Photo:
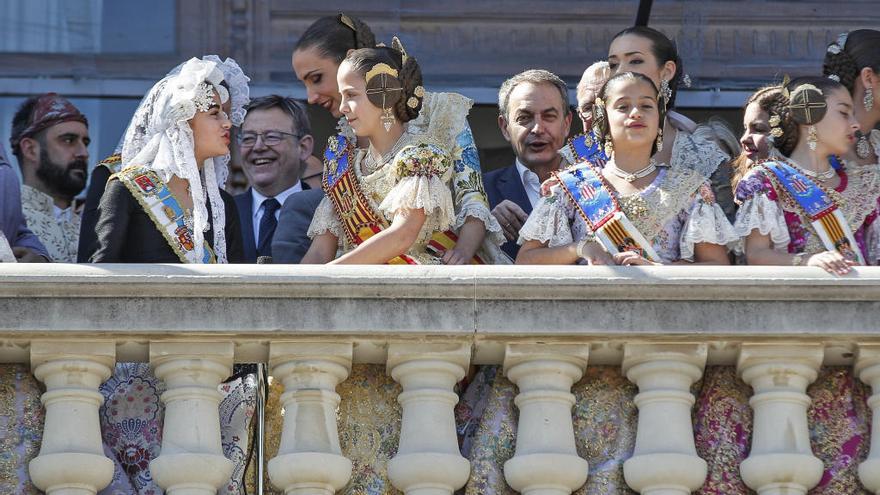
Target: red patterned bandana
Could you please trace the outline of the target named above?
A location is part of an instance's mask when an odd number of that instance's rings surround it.
[[[87,118],[69,101],[55,93],[48,93],[39,97],[29,120],[30,124],[20,134],[11,136],[10,143],[14,153],[19,152],[19,144],[22,139],[32,137],[43,130],[60,123],[72,121],[80,122],[88,126]]]

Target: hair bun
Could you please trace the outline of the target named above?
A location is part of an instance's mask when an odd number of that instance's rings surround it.
[[[802,84],[794,88],[790,93],[789,110],[792,118],[795,122],[801,125],[813,125],[821,121],[827,111],[827,106],[826,97],[820,89],[811,84]]]

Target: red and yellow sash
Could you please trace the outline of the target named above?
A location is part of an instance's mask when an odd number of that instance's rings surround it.
[[[330,200],[342,224],[345,236],[351,244],[357,246],[389,226],[383,216],[375,212],[361,189],[353,170],[354,161],[353,157],[355,146],[342,135],[330,137],[325,154],[325,165],[322,183],[324,191]],[[439,258],[448,250],[453,248],[459,239],[453,231],[434,232],[426,250],[430,254]],[[390,260],[385,264],[420,264],[413,258],[405,254],[401,254]],[[475,255],[471,264],[486,264],[481,258]]]

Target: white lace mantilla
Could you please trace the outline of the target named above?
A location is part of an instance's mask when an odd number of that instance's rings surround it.
[[[693,260],[695,243],[730,245],[738,239],[720,207],[715,203],[707,180],[694,170],[678,166],[662,169],[651,186],[636,194],[617,197],[623,211],[633,224],[651,243],[663,262],[668,263],[682,259]],[[520,233],[519,244],[531,239],[548,243],[549,247],[560,246],[594,236],[591,230],[563,190],[561,184],[553,182],[544,186],[549,188],[549,193],[541,198]]]
[[[717,169],[719,165],[729,160],[729,156],[721,150],[715,142],[682,130],[678,130],[675,137],[670,161],[671,165],[677,166],[693,170],[705,178],[709,178]]]

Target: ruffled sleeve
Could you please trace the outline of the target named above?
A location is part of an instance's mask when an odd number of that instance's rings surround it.
[[[307,233],[308,237],[312,239],[320,235],[328,232],[336,236],[339,240],[339,246],[342,246],[343,238],[343,231],[341,223],[333,207],[331,200],[325,196],[321,201],[315,211]]]
[[[784,215],[772,186],[761,170],[753,169],[738,184],[736,192],[736,202],[740,204],[734,224],[734,231],[740,239],[736,249],[737,254],[742,254],[744,250],[744,239],[756,229],[762,235],[769,236],[775,250],[786,250],[791,239]]]
[[[566,245],[574,242],[569,214],[566,204],[566,199],[558,183],[550,183],[556,179],[550,178],[542,187],[543,194],[533,209],[526,222],[520,230],[518,242],[521,245],[527,241],[532,240],[548,243],[548,247],[554,247]]]
[[[680,243],[681,260],[694,261],[694,246],[698,243],[707,243],[725,246],[732,246],[736,244],[739,238],[728,220],[721,207],[715,201],[710,184],[706,181],[699,189],[695,199],[690,207],[687,221],[683,227]]]
[[[380,211],[391,220],[402,209],[423,209],[427,218],[423,231],[446,231],[452,226],[455,212],[449,182],[452,171],[452,159],[438,147],[430,144],[421,144],[417,146],[409,146],[400,151],[391,164],[396,183],[379,206]]]
[[[459,231],[468,218],[474,218],[479,220],[485,225],[488,242],[500,246],[506,242],[501,226],[495,217],[491,213],[487,197],[483,185],[478,154],[470,128],[466,125],[456,139],[456,149],[461,156],[454,161],[454,170],[452,181],[456,214],[454,225],[454,230]]]

